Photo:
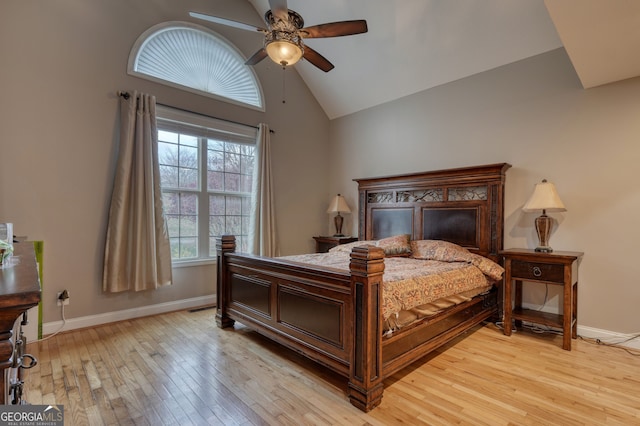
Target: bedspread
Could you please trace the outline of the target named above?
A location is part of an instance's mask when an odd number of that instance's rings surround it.
[[[484,274],[474,263],[461,261],[447,262],[431,260],[424,260],[407,257],[389,257],[384,259],[385,267],[383,278],[383,299],[382,314],[385,321],[391,316],[418,306],[430,303],[442,298],[490,286],[496,280]],[[285,256],[280,258],[296,262],[325,266],[348,271],[350,258],[349,253],[341,252],[326,253]]]

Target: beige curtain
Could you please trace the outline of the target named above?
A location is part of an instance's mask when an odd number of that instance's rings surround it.
[[[258,129],[253,180],[252,208],[251,212],[249,236],[249,252],[255,254],[263,256],[275,256],[280,255],[276,244],[275,211],[273,198],[271,164],[270,131],[268,125],[260,122]]]
[[[171,284],[172,278],[170,245],[165,221],[163,216],[157,146],[156,105],[154,96],[133,92],[132,96],[121,96],[120,107],[120,141],[118,159],[110,209],[105,251],[103,278],[103,291],[108,292],[137,291],[154,289],[160,286]]]

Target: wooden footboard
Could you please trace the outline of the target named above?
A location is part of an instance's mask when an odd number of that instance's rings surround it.
[[[231,326],[238,321],[264,335],[349,378],[349,398],[353,404],[366,412],[378,405],[382,396],[382,340],[380,311],[382,274],[384,269],[384,252],[376,247],[356,248],[351,255],[351,274],[338,270],[331,270],[274,259],[235,253],[235,236],[224,236],[217,243],[218,277],[216,323],[222,328]]]
[[[380,403],[383,391],[383,379],[466,331],[495,312],[495,303],[480,298],[464,303],[389,337],[383,338],[381,309],[382,303],[382,278],[384,270],[384,254],[381,248],[370,246],[354,248],[351,254],[350,273],[270,258],[235,253],[235,236],[224,236],[217,242],[218,262],[217,304],[216,322],[220,328],[230,327],[237,321],[327,367],[348,378],[348,397],[353,405],[364,411],[369,411]]]

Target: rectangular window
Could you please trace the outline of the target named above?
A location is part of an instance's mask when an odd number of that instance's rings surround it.
[[[180,262],[215,258],[215,238],[225,234],[236,235],[237,251],[246,252],[248,247],[248,234],[254,164],[256,129],[165,107],[157,106],[158,130],[158,154],[164,210],[167,220],[173,261]]]

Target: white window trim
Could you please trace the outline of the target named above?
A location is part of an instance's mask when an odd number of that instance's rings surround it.
[[[248,125],[236,123],[182,110],[163,105],[156,105],[156,116],[164,120],[172,121],[178,123],[187,123],[191,127],[196,126],[205,129],[212,129],[217,132],[227,133],[231,135],[240,135],[244,137],[256,140],[258,131],[256,127]]]
[[[225,133],[233,137],[234,136],[244,139],[250,139],[254,141],[257,139],[258,129],[253,126],[235,123],[177,109],[162,105],[156,105],[156,116],[161,120],[175,122],[177,129],[182,125],[185,129],[189,127],[197,127],[217,133]],[[204,257],[201,253],[209,253],[208,248],[208,221],[203,220],[199,220],[198,227],[199,244],[198,251],[201,255],[197,258],[177,259],[172,259],[172,267],[183,267],[198,266],[210,264],[216,264],[216,257]],[[198,218],[208,217],[207,208],[208,207],[198,202]],[[200,170],[202,174],[200,181],[201,185],[206,182],[206,170]],[[200,151],[199,155],[206,159],[206,147],[200,146]],[[174,192],[189,192],[177,190]],[[199,188],[199,193],[203,188]]]

